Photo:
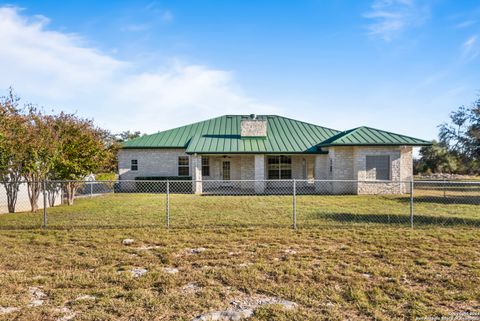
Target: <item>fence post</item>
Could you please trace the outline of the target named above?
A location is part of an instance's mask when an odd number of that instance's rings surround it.
[[[296,205],[296,181],[297,180],[293,179],[293,224],[292,228],[296,230],[297,228]]]
[[[170,205],[169,180],[167,180],[166,183],[166,220],[167,230],[170,226]]]
[[[90,197],[94,196],[93,195],[93,183],[94,182],[90,181]]]
[[[47,226],[47,188],[46,190],[47,185],[45,179],[43,182],[43,227],[46,228]]]
[[[413,206],[414,198],[414,182],[413,178],[410,182],[410,223],[412,230],[414,226],[414,210]]]

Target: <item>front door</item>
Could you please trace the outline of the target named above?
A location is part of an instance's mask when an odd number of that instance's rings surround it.
[[[231,168],[231,164],[230,161],[223,161],[222,164],[222,179],[226,181],[229,181],[231,178],[230,172]]]

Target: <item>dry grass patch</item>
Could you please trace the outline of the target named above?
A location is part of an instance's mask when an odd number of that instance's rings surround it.
[[[312,229],[295,232],[288,229],[187,229],[166,231],[162,228],[135,228],[131,229],[94,229],[43,231],[0,231],[0,258],[0,308],[19,308],[0,317],[22,320],[55,320],[73,314],[75,320],[188,320],[205,313],[230,309],[234,301],[271,297],[296,302],[296,309],[284,309],[276,304],[257,306],[251,320],[373,320],[413,319],[417,316],[430,316],[479,309],[480,296],[476,285],[480,282],[480,232],[474,229],[442,228],[419,230],[385,228],[359,229]],[[29,306],[32,298],[29,291],[32,287],[39,288],[45,295],[43,304],[33,307]],[[146,269],[147,273],[134,278],[130,271],[136,268]],[[121,244],[124,238],[132,238],[136,241],[130,247]],[[167,268],[177,269],[179,273],[169,273]],[[94,298],[84,300],[80,297]]]

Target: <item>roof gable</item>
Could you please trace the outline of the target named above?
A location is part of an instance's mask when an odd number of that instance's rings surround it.
[[[401,145],[420,146],[431,145],[431,142],[416,138],[400,134],[390,132],[369,127],[364,126],[352,129],[337,134],[324,141],[318,145],[319,147],[340,146],[364,146]]]

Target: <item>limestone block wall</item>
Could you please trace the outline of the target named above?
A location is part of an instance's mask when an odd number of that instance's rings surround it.
[[[401,157],[400,164],[400,179],[403,181],[411,181],[413,178],[413,148],[410,146],[405,146],[400,148]]]
[[[186,154],[184,149],[121,149],[118,154],[118,160],[119,180],[133,180],[137,177],[152,176],[178,176],[178,156],[190,156]],[[131,171],[131,160],[135,158],[138,162],[138,171]],[[192,173],[191,168],[191,159],[190,162],[190,174]]]
[[[352,181],[348,182],[341,182],[344,180],[357,180],[354,170],[355,157],[354,152],[354,147],[333,147],[328,149],[329,157],[332,161],[332,172],[329,171],[329,179],[335,180],[332,184],[332,194],[355,194],[357,191],[357,183]]]
[[[413,172],[412,147],[406,147],[392,146],[380,147],[375,146],[371,147],[354,147],[355,162],[354,165],[355,166],[354,171],[358,173],[357,179],[361,181],[367,180],[366,161],[366,156],[383,155],[389,156],[390,162],[390,182],[363,182],[358,184],[358,194],[397,194],[409,192],[409,184],[401,181],[408,181],[412,178]]]
[[[314,169],[315,173],[314,177],[316,181],[315,184],[315,192],[325,194],[330,194],[333,188],[331,182],[325,182],[324,180],[330,179],[329,166],[329,155],[325,154],[315,155],[315,165]]]
[[[243,155],[245,156],[241,156],[241,168],[240,179],[243,180],[254,180],[255,178],[254,157],[253,155]]]

